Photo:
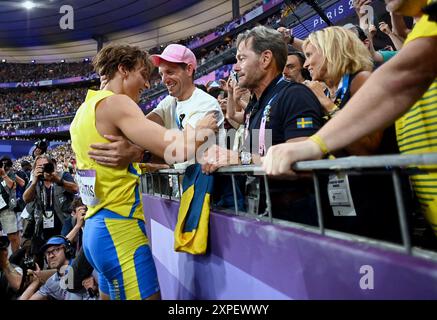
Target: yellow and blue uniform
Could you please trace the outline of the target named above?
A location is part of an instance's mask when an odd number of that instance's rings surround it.
[[[396,123],[396,130],[399,149],[402,154],[419,154],[433,152],[437,152],[437,78],[432,84],[420,100],[402,117]],[[429,173],[425,175],[414,175],[410,177],[416,194],[425,215],[427,219],[430,223],[437,236],[437,173]],[[408,37],[405,43],[406,44],[418,38],[427,37],[437,37],[437,23],[430,21],[428,16],[424,15],[416,25]],[[419,168],[428,169],[437,169],[437,166],[422,166]]]
[[[140,170],[137,164],[131,164],[126,168],[110,168],[98,164],[88,156],[89,146],[93,143],[104,143],[109,141],[100,135],[96,128],[96,107],[98,103],[114,93],[108,91],[95,91],[89,90],[85,101],[79,108],[71,125],[70,130],[73,150],[76,155],[79,187],[82,199],[88,208],[83,239],[84,252],[89,262],[99,273],[99,283],[101,291],[110,295],[111,299],[143,299],[159,291],[156,271],[145,230],[145,225],[139,187]]]

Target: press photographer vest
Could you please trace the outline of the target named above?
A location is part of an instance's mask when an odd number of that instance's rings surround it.
[[[65,188],[56,184],[52,184],[53,192],[53,197],[52,202],[53,210],[63,225],[66,218],[70,217],[70,208],[72,201],[73,196],[70,198],[65,195]],[[44,184],[37,183],[35,191],[36,193],[36,197],[39,197],[38,203],[42,206],[44,202],[40,198],[44,193],[41,187]],[[41,211],[41,207],[37,207],[36,210]],[[48,208],[44,208],[45,211]],[[61,173],[60,177],[63,174]]]

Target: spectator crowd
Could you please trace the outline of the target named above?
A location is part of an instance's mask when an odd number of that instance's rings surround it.
[[[73,116],[82,101],[87,88],[61,89],[57,88],[51,89],[37,89],[23,91],[0,91],[0,130],[12,131],[22,129],[53,127],[69,124],[72,118],[56,119],[50,119],[60,117]],[[94,73],[90,62],[74,62],[72,63],[33,64],[2,63],[0,70],[0,82],[27,82],[58,79],[76,76],[88,76]],[[206,49],[200,49],[197,59],[198,65],[201,66],[235,46],[236,37],[225,37],[222,44]],[[204,36],[213,32],[220,36],[227,35],[231,30],[230,26],[240,19],[235,19],[206,32],[180,41],[177,43],[185,44],[196,39],[200,39]],[[150,89],[162,88],[160,76],[156,73],[150,78]],[[277,13],[265,19],[265,25],[275,25],[280,18]],[[150,104],[147,90],[141,97],[140,105]],[[159,52],[163,50],[164,44],[155,48],[150,49],[150,52]],[[264,3],[259,2],[252,8],[246,11],[242,16]],[[151,105],[157,105],[158,101]]]
[[[0,63],[0,83],[7,82],[34,82],[46,80],[61,79],[79,76],[89,76],[94,73],[91,64],[88,62],[73,62],[69,63],[55,63],[47,64],[33,63],[29,64],[15,63]]]
[[[0,92],[0,115],[2,122],[12,122],[30,120],[35,120],[48,117],[56,117],[74,114],[86,94],[86,88],[75,88],[63,89],[58,88],[51,90],[36,90],[21,92]]]
[[[213,201],[217,206],[242,210],[259,216],[270,208],[273,218],[314,226],[319,225],[313,181],[290,171],[291,165],[299,160],[354,156],[437,152],[436,127],[427,120],[433,118],[436,106],[437,70],[431,48],[436,48],[437,21],[432,21],[420,11],[390,12],[390,21],[380,22],[378,26],[365,23],[363,7],[371,5],[372,0],[354,0],[357,17],[357,24],[329,27],[313,32],[305,39],[297,39],[290,28],[259,25],[243,32],[212,50],[201,52],[197,57],[187,48],[179,44],[169,44],[160,55],[153,55],[150,60],[160,71],[149,80],[152,88],[162,84],[169,92],[148,115],[147,119],[167,129],[174,129],[185,133],[194,128],[212,127],[225,133],[227,139],[218,138],[200,155],[203,174],[213,174],[217,169],[233,165],[261,165],[269,175],[288,176],[294,179],[242,177],[233,186],[229,177],[222,176],[215,181]],[[48,151],[46,142],[39,142],[31,155],[14,161],[4,156],[1,160],[0,177],[2,195],[0,221],[2,227],[0,295],[10,298],[27,299],[98,299],[99,280],[82,250],[82,234],[87,207],[81,202],[76,176],[76,157],[69,143]],[[375,174],[360,176],[331,173],[320,178],[320,200],[326,228],[395,243],[402,243],[395,196],[391,179]],[[73,115],[85,98],[85,88],[16,92],[12,94],[0,93],[0,113],[5,129],[18,129],[13,122],[44,117]],[[427,180],[415,175],[401,177],[400,182],[406,193],[406,209],[413,245],[435,250],[437,246],[437,189],[435,173],[430,172]],[[126,136],[107,138],[110,142],[89,157],[103,167],[124,168],[136,159],[154,166],[168,159],[147,158],[147,152]],[[231,48],[237,48],[236,61],[229,77],[213,79],[204,86],[194,86],[194,74],[197,67]],[[33,72],[26,73],[16,66],[7,64],[11,69],[0,73],[0,80],[10,74],[19,79],[48,75],[36,66]],[[196,143],[192,151],[184,149],[174,168],[181,168],[191,163],[199,147]],[[66,289],[61,285],[70,271],[79,280]],[[386,39],[383,48],[375,48],[373,39],[379,31]],[[110,80],[103,74],[101,89],[106,88]],[[331,195],[339,193],[347,195],[340,201]],[[168,180],[179,191],[177,179]],[[220,25],[215,32],[226,32],[226,27]],[[268,19],[271,24],[278,22],[275,16]],[[271,208],[265,207],[267,197],[271,202]],[[378,101],[371,100],[374,94]]]

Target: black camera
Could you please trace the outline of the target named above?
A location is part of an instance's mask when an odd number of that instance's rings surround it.
[[[43,165],[43,173],[38,176],[38,178],[40,181],[44,181],[44,173],[52,174],[55,170],[54,165],[52,162],[48,162]]]
[[[2,250],[3,248],[3,250],[8,248],[10,243],[10,242],[7,236],[1,236],[0,239],[0,250]]]
[[[34,259],[31,257],[26,257],[23,262],[24,267],[27,269],[34,270],[36,269],[36,265]]]
[[[48,143],[47,143],[46,139],[42,139],[44,140],[40,140],[35,143],[36,148],[41,149],[42,153],[41,151],[42,154],[46,152],[48,147]]]
[[[45,138],[44,140],[40,140],[34,143],[35,147],[32,152],[33,159],[34,157],[35,159],[37,155],[41,155],[45,153],[47,153],[46,152],[48,148],[48,143]],[[39,150],[39,151],[37,154],[36,151]]]
[[[43,172],[50,174],[54,172],[55,168],[54,169],[54,164],[52,162],[48,162],[43,165]]]

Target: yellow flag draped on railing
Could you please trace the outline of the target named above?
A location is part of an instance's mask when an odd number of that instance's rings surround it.
[[[207,246],[210,205],[210,200],[213,188],[213,176],[202,174],[200,164],[195,164],[190,166],[186,169],[183,181],[183,193],[181,198],[178,219],[175,229],[175,244],[174,242],[175,251],[191,253],[192,254],[205,254]]]

